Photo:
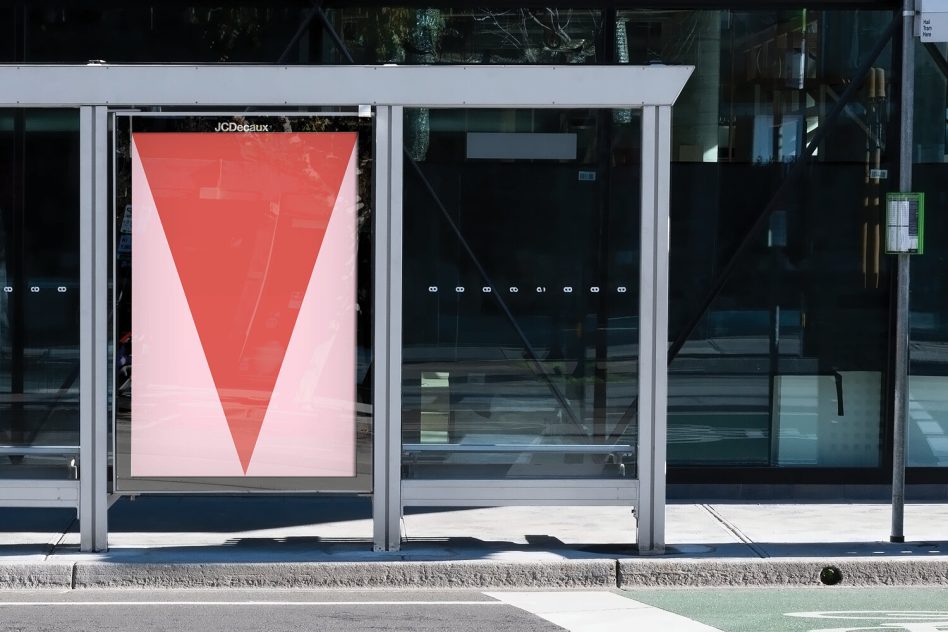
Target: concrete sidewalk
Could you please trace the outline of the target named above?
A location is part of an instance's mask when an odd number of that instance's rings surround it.
[[[736,585],[820,585],[820,572],[829,565],[841,569],[841,584],[858,585],[882,584],[948,585],[948,504],[914,503],[906,506],[906,544],[889,544],[890,508],[885,504],[670,504],[667,510],[666,555],[641,557],[634,548],[634,523],[628,507],[566,507],[410,510],[403,518],[403,549],[396,553],[373,553],[370,501],[365,498],[154,496],[120,500],[110,511],[110,551],[100,554],[79,554],[77,525],[71,511],[0,508],[0,587],[333,587],[598,587]]]

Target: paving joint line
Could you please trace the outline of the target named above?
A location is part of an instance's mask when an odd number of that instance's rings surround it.
[[[44,557],[44,561],[49,561],[50,557],[55,554],[57,548],[64,540],[72,528],[78,521],[78,517],[74,517],[69,523],[63,531],[63,533],[57,538],[55,542],[51,543],[49,549]]]
[[[729,522],[721,515],[709,504],[701,504],[700,506],[713,516],[722,526],[734,535],[743,543],[749,547],[759,557],[765,559],[769,557],[767,553],[737,527]]]

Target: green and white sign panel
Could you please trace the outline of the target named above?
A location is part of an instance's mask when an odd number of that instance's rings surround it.
[[[893,254],[923,254],[924,248],[924,193],[888,193],[887,198],[886,227],[886,252]]]

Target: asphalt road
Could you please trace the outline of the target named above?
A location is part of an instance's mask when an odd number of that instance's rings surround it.
[[[0,593],[0,632],[179,632],[358,631],[416,630],[421,631],[501,631],[550,632],[563,630],[546,620],[480,593],[438,593],[431,591],[353,593],[349,592],[257,591],[76,591],[11,591]]]
[[[481,632],[533,631],[614,632],[654,631],[669,632],[789,632],[948,631],[948,588],[873,588],[827,587],[811,588],[643,589],[619,594],[603,591],[522,592],[504,591],[491,592],[414,590],[356,592],[346,591],[262,590],[258,591],[84,590],[3,591],[0,595],[0,632],[87,632],[189,631],[226,632],[398,630]]]

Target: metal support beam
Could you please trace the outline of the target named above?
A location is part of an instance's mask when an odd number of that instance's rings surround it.
[[[473,65],[291,66],[243,65],[0,65],[0,107],[52,107],[97,104],[120,106],[124,105],[232,107],[265,106],[289,107],[308,106],[397,105],[407,107],[432,107],[633,108],[674,103],[693,70],[693,66],[627,65],[605,66],[568,65],[518,66]]]
[[[402,148],[403,108],[383,106],[377,108],[375,140],[375,167],[374,338],[374,419],[373,496],[374,550],[379,551],[398,551],[400,544],[401,491],[401,404],[402,326]]]
[[[76,509],[79,502],[79,481],[69,480],[41,479],[5,479],[0,487],[0,507],[51,507]]]
[[[897,257],[895,347],[893,384],[894,392],[893,467],[892,490],[892,521],[890,542],[904,542],[904,504],[908,411],[909,407],[908,376],[909,365],[910,255],[900,253]],[[899,169],[899,191],[908,193],[912,187],[915,62],[914,20],[915,0],[903,0],[901,51],[900,128]]]
[[[82,106],[80,110],[80,417],[80,473],[79,498],[80,550],[88,552],[107,550],[107,435],[108,429],[107,406],[107,258],[109,251],[107,228],[108,167],[107,162],[107,108],[102,106]]]
[[[664,552],[665,534],[667,403],[668,295],[671,110],[669,106],[642,108],[642,161],[640,299],[638,411],[638,476],[640,484],[640,497],[637,516],[639,552],[643,554],[659,554]]]

